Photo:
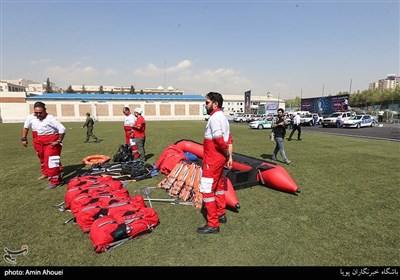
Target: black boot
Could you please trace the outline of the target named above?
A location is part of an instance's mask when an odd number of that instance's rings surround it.
[[[202,234],[215,233],[219,233],[220,230],[219,227],[211,227],[207,225],[204,225],[206,226],[197,229],[197,233]]]
[[[227,223],[227,218],[225,214],[221,215],[220,215],[218,219],[219,219],[219,222],[224,224]]]

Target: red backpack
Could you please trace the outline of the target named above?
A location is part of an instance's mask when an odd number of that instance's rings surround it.
[[[159,223],[159,219],[157,214],[153,208],[142,208],[134,213],[126,213],[120,216],[114,215],[105,216],[100,218],[94,222],[90,231],[90,237],[95,247],[94,252],[99,253],[111,250],[112,248],[125,242],[140,236],[146,233],[150,233]]]
[[[82,207],[92,204],[97,203],[104,203],[104,201],[110,202],[113,199],[129,199],[129,194],[128,190],[124,189],[120,189],[118,190],[103,191],[97,190],[86,190],[72,199],[70,208],[72,213],[75,215]]]
[[[129,211],[136,212],[141,208],[146,207],[143,197],[139,195],[135,195],[137,196],[126,198],[116,198],[110,199],[108,198],[100,199],[94,203],[86,205],[80,209],[76,212],[75,217],[76,223],[80,226],[84,233],[89,232],[93,222],[101,217],[109,215],[121,215]]]

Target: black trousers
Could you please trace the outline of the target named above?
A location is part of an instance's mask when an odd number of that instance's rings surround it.
[[[297,137],[299,141],[301,138],[301,126],[296,124],[295,125],[294,123],[293,128],[289,137],[289,139],[291,139],[293,135],[296,130],[298,131],[298,137]]]

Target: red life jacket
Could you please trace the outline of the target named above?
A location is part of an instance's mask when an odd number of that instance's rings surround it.
[[[93,223],[90,233],[90,237],[93,244],[95,246],[94,250],[97,254],[108,250],[119,241],[132,239],[138,237],[143,234],[151,232],[159,223],[159,219],[157,214],[153,208],[141,208],[136,212],[131,214],[127,213],[119,216],[112,215],[101,217]]]
[[[183,150],[180,148],[175,144],[168,146],[162,153],[156,163],[156,167],[163,173],[168,175],[181,160],[186,159],[186,157],[184,154]]]

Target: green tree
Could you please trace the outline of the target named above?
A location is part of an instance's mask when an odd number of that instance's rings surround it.
[[[301,98],[297,96],[293,99],[287,99],[285,103],[285,107],[288,108],[296,107],[299,108],[301,104]]]
[[[99,93],[102,94],[104,94],[104,90],[102,85],[100,85],[99,89]]]
[[[114,89],[111,89],[110,94],[114,94]]]
[[[140,93],[141,94],[143,94],[143,90],[141,88]]]
[[[130,94],[135,94],[135,89],[133,85],[131,85],[130,90]]]
[[[87,93],[84,83],[82,86],[81,92],[82,94],[86,94]]]
[[[67,93],[74,93],[74,90],[73,90],[71,85],[70,84],[66,90]]]
[[[52,93],[53,92],[52,89],[51,84],[49,78],[47,78],[46,85],[46,91],[44,92],[48,93]]]
[[[400,91],[399,87],[394,89],[386,89],[382,91],[378,89],[370,90],[358,91],[350,95],[350,101],[349,99],[350,106],[356,107],[361,106],[378,105],[384,103],[391,103],[400,101]]]

